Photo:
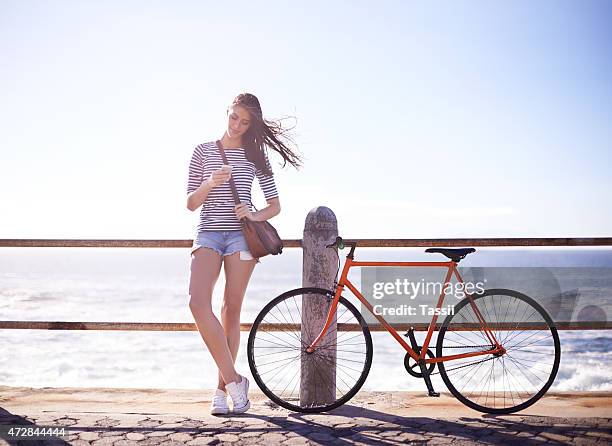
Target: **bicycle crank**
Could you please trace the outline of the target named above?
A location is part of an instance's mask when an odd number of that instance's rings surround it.
[[[418,378],[422,378],[424,377],[419,364],[407,353],[404,358],[404,365],[407,372],[412,376]],[[426,365],[427,374],[431,374],[435,368],[436,364],[435,363],[431,363]],[[431,358],[436,358],[432,351],[428,348],[426,355]]]

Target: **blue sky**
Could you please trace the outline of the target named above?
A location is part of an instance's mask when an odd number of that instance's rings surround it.
[[[297,116],[295,138],[306,161],[301,171],[273,164],[283,210],[273,221],[284,238],[300,238],[307,211],[321,204],[335,210],[342,235],[349,238],[608,236],[612,235],[612,174],[612,32],[609,26],[612,4],[606,1],[470,2],[313,1],[303,5],[292,2],[175,2],[3,1],[0,5],[0,200],[2,207],[0,238],[192,238],[198,216],[185,208],[187,168],[194,146],[223,135],[226,107],[235,94],[246,90],[258,95],[267,117]],[[265,204],[256,182],[253,191],[257,204]]]

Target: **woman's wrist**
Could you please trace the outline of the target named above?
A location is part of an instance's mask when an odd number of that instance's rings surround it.
[[[204,188],[210,191],[214,186],[213,182],[212,182],[211,178],[209,178],[203,182],[202,185]]]

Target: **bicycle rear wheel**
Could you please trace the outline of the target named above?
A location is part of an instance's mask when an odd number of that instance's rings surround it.
[[[497,356],[491,354],[464,358],[438,363],[441,377],[452,394],[464,404],[476,410],[487,413],[502,414],[512,413],[529,407],[542,397],[551,386],[556,376],[560,360],[560,345],[557,331],[548,313],[533,299],[516,291],[501,289],[492,289],[472,296],[473,302],[500,344],[507,350],[505,354]],[[446,356],[490,349],[494,347],[482,330],[470,301],[467,297],[455,306],[454,312],[445,319],[438,335],[437,356]]]
[[[342,297],[339,300],[335,321],[312,353],[307,353],[306,349],[323,328],[323,322],[314,323],[305,316],[318,311],[320,316],[327,315],[334,296],[332,291],[319,288],[301,288],[289,291],[275,298],[263,308],[255,320],[249,335],[247,350],[249,366],[254,379],[264,394],[277,404],[287,409],[300,412],[324,412],[340,406],[352,398],[363,385],[371,367],[373,347],[370,332],[361,314],[349,301]]]

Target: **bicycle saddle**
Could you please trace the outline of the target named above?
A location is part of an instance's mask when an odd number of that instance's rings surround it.
[[[450,249],[442,248],[429,248],[424,251],[430,253],[440,253],[447,257],[455,262],[458,262],[465,257],[470,253],[477,251],[473,248]]]

